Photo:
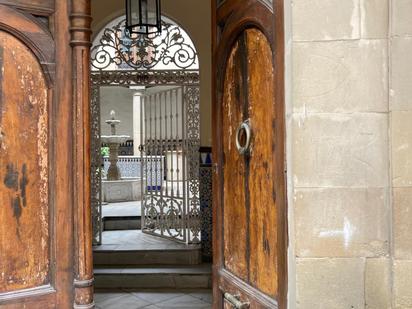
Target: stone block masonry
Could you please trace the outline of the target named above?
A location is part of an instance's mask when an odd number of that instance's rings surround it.
[[[289,202],[291,223],[290,238],[291,253],[289,269],[291,286],[289,307],[302,309],[351,308],[401,309],[412,308],[412,107],[412,0],[290,0],[291,78],[289,88],[291,99],[287,102],[291,124],[287,133],[289,140],[290,179],[288,191],[292,196]]]

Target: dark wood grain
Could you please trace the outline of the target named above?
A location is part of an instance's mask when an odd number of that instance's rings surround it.
[[[240,294],[240,300],[250,302],[250,308],[286,308],[287,284],[287,240],[286,203],[284,163],[284,93],[282,88],[284,83],[283,42],[283,7],[280,1],[275,1],[273,10],[258,0],[235,1],[227,0],[218,8],[212,3],[214,28],[212,32],[213,36],[214,90],[215,95],[213,109],[214,130],[213,158],[217,165],[214,175],[214,297],[213,307],[219,309],[228,306],[223,300],[223,293]],[[249,118],[253,134],[251,152],[247,157],[232,151],[234,147],[234,131],[240,123]],[[275,19],[282,19],[281,23]]]
[[[8,150],[0,152],[0,174],[1,178],[0,193],[1,205],[8,205],[0,209],[0,221],[7,221],[8,243],[12,243],[14,251],[1,247],[0,269],[6,264],[5,268],[15,278],[23,277],[27,273],[31,280],[8,281],[5,286],[0,278],[0,307],[5,309],[14,308],[58,308],[64,309],[73,308],[74,298],[74,264],[75,248],[73,239],[74,225],[73,155],[76,151],[73,132],[75,128],[72,86],[73,82],[71,38],[69,30],[72,0],[16,1],[8,1],[0,0],[0,34],[8,37],[7,41],[1,41],[2,50],[12,49],[11,55],[1,57],[5,70],[1,78],[0,97],[7,100],[0,100],[1,116],[0,144]],[[41,23],[32,13],[47,16],[48,23]],[[10,198],[15,199],[12,209],[10,205]],[[17,175],[18,181],[17,186],[14,179]],[[26,87],[20,87],[24,81]],[[90,65],[82,62],[85,67]]]
[[[34,17],[27,13],[22,12],[12,8],[12,7],[0,4],[0,29],[10,33],[27,45],[36,56],[44,71],[48,84],[52,83],[54,79],[55,67],[55,44],[51,34],[45,26],[38,22]]]
[[[78,0],[73,3],[71,15],[71,25],[70,29],[71,35],[71,44],[73,48],[72,58],[74,77],[73,92],[73,96],[75,108],[74,125],[75,130],[74,145],[76,150],[73,157],[74,165],[73,175],[76,175],[74,187],[75,193],[75,278],[74,286],[75,294],[75,308],[85,308],[94,306],[93,295],[93,269],[92,246],[91,190],[90,147],[90,60],[91,32],[90,28],[91,22],[91,12],[90,1],[82,0]]]
[[[286,164],[286,151],[285,142],[286,138],[285,121],[285,57],[284,16],[284,0],[273,0],[274,12],[274,21],[273,42],[274,50],[275,98],[276,106],[275,104],[276,119],[274,126],[274,137],[277,142],[275,146],[275,160],[276,160],[274,177],[276,194],[277,216],[277,227],[278,269],[278,300],[279,308],[287,308],[288,282],[287,254],[288,246],[288,214],[287,205],[286,182],[287,177]]]
[[[54,11],[55,5],[54,0],[0,0],[0,4],[4,4],[13,7],[28,11],[34,14],[45,15],[51,15]]]
[[[56,260],[56,271],[57,275],[55,283],[56,288],[59,293],[56,296],[56,308],[73,308],[74,300],[74,291],[73,287],[74,275],[74,256],[75,252],[74,245],[74,187],[73,183],[76,176],[73,172],[73,154],[76,150],[74,144],[74,112],[73,99],[73,75],[71,59],[72,55],[72,51],[70,45],[71,38],[69,30],[70,26],[70,13],[71,0],[55,0],[55,8],[53,24],[56,51],[56,79],[54,103],[54,131],[57,138],[54,150],[58,160],[54,171],[55,177],[55,196],[56,210],[55,208],[56,231],[57,235],[56,240],[57,253]]]
[[[242,56],[245,46],[239,42],[234,46],[227,65],[225,80],[225,86],[224,100],[222,108],[223,120],[222,129],[225,134],[223,134],[223,155],[225,162],[224,177],[226,181],[224,183],[224,205],[228,205],[224,209],[224,226],[231,226],[228,228],[224,229],[224,263],[226,268],[236,273],[240,277],[246,280],[248,276],[248,250],[246,241],[247,237],[247,219],[246,198],[244,185],[245,183],[245,162],[242,157],[238,155],[235,143],[235,136],[237,127],[243,120],[243,105],[247,100],[246,95],[241,91],[248,88],[243,86]]]
[[[275,149],[277,142],[274,129],[277,116],[275,111],[274,88],[274,73],[271,48],[263,33],[256,29],[247,29],[247,33],[249,85],[249,115],[253,133],[252,140],[252,147],[250,159],[250,175],[249,179],[250,201],[250,220],[249,224],[251,249],[250,262],[250,281],[253,286],[258,288],[267,294],[275,297],[277,293],[277,257],[278,253],[277,246],[277,216],[276,193],[275,185],[277,181],[274,177],[277,162],[275,158]]]
[[[234,295],[238,295],[241,290],[240,297],[241,302],[250,302],[250,308],[275,309],[279,308],[277,300],[273,298],[266,295],[256,288],[245,282],[230,272],[222,268],[219,272],[219,288],[220,292],[228,292]]]
[[[1,60],[0,64],[1,78],[0,128],[2,135],[0,157],[0,218],[0,277],[0,294],[16,290],[32,288],[50,283],[49,229],[49,196],[48,159],[49,155],[48,124],[49,120],[48,97],[48,91],[43,72],[37,60],[30,50],[17,39],[8,33],[0,30],[0,48]]]

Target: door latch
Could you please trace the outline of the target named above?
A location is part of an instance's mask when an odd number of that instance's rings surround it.
[[[240,299],[240,295],[233,295],[229,293],[225,293],[224,296],[225,300],[229,302],[235,309],[247,309],[250,307],[250,303],[248,302],[242,302]]]

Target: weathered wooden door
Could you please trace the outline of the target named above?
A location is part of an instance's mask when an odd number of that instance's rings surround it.
[[[228,0],[215,2],[214,63],[216,77],[214,113],[214,158],[216,165],[214,180],[214,308],[286,308],[286,215],[284,157],[284,105],[283,56],[284,52],[283,35],[283,1],[255,0]]]
[[[88,105],[82,102],[88,102],[88,78],[87,35],[81,35],[87,32],[87,1],[76,1],[77,5],[68,0],[0,0],[0,308],[78,308],[91,308],[93,299],[91,295],[91,280],[85,276],[84,268],[90,264],[87,254],[89,250],[87,215],[84,210],[88,203],[84,198],[88,187],[82,183],[87,172],[87,147],[82,138],[88,130],[81,122],[87,115]],[[78,58],[79,48],[83,49],[84,58]]]

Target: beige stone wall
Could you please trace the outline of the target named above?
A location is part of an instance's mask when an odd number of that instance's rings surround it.
[[[412,308],[412,0],[392,0],[391,40],[390,47],[391,54],[390,95],[391,151],[391,183],[393,187],[392,195],[393,217],[393,276],[394,308]]]
[[[290,308],[310,309],[315,308],[412,308],[412,0],[293,0],[288,2],[290,7],[289,45],[291,49],[288,112],[289,126],[288,130],[290,217],[291,235],[290,262]]]
[[[167,16],[179,23],[189,34],[193,40],[199,53],[200,65],[201,93],[200,111],[201,115],[201,146],[211,146],[212,141],[211,118],[211,84],[212,80],[211,73],[211,63],[212,59],[211,42],[211,6],[209,1],[203,0],[162,0],[162,12]],[[95,33],[102,29],[110,21],[124,13],[124,0],[92,0],[92,10],[93,22],[92,27]]]

